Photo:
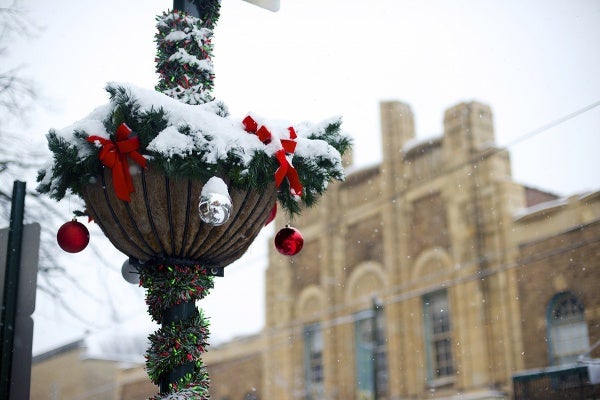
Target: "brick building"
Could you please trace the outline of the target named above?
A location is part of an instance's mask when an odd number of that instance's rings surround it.
[[[516,377],[526,383],[548,370],[579,371],[578,356],[587,352],[600,336],[600,191],[563,198],[513,182],[508,152],[495,147],[492,113],[488,106],[475,102],[459,104],[445,111],[443,136],[422,141],[415,141],[413,115],[409,105],[393,101],[381,103],[383,159],[380,165],[357,169],[349,167],[346,182],[332,184],[317,208],[306,210],[293,224],[302,231],[306,244],[297,256],[285,257],[272,250],[266,275],[266,324],[261,333],[212,348],[204,357],[211,376],[212,400],[289,400],[514,399]],[[140,367],[120,375],[119,384],[131,391],[148,383]],[[549,399],[558,382],[555,378],[544,385],[542,398]],[[287,223],[281,215],[277,227]],[[541,389],[527,385],[529,392]]]

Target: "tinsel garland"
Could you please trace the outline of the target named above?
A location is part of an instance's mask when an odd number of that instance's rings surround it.
[[[207,103],[214,99],[211,93],[214,85],[214,70],[212,60],[213,46],[211,41],[212,35],[212,30],[206,27],[202,20],[182,12],[175,10],[157,17],[157,25],[158,31],[155,36],[157,46],[156,61],[156,70],[160,77],[156,90],[190,105]]]
[[[146,301],[149,313],[154,321],[162,323],[162,327],[149,336],[150,345],[146,354],[146,367],[148,375],[153,383],[160,385],[162,393],[152,398],[152,400],[175,399],[209,399],[209,377],[201,358],[207,347],[209,321],[193,304],[205,296],[213,286],[213,277],[208,275],[205,268],[199,265],[177,265],[161,263],[149,263],[139,267],[140,283],[146,290]],[[176,306],[187,305],[194,308],[189,316],[169,319],[169,314]],[[171,381],[170,373],[179,370],[184,371]]]
[[[148,306],[148,312],[155,321],[160,323],[162,321],[164,312],[167,309],[184,302],[195,301],[205,297],[213,286],[213,277],[206,274],[205,268],[201,266],[171,265],[158,264],[158,265],[143,266],[140,270],[140,285],[147,289],[147,293],[146,302]]]

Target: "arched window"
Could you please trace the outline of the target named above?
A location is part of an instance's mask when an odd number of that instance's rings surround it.
[[[577,296],[569,292],[565,292],[555,295],[549,304],[547,317],[548,321],[550,364],[557,365],[576,362],[579,355],[585,353],[589,348],[589,341],[587,324],[584,315],[584,306]]]

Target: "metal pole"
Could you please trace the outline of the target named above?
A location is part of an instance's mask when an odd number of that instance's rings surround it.
[[[200,18],[200,12],[198,6],[193,1],[189,0],[174,0],[173,3],[173,10],[177,10],[185,12],[189,14],[198,18]]]
[[[13,353],[16,311],[17,311],[17,300],[23,229],[24,206],[25,192],[25,182],[15,181],[13,187],[10,222],[9,226],[8,241],[4,287],[4,295],[2,300],[1,337],[0,372],[0,398],[5,399],[9,399],[9,394],[11,378],[11,369]]]
[[[378,329],[377,322],[380,305],[375,295],[372,300],[372,308],[373,312],[372,319],[372,351],[373,373],[373,399],[378,400],[378,375],[377,352],[377,348],[379,340]]]

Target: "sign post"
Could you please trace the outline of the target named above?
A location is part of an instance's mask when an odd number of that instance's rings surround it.
[[[0,230],[0,291],[2,302],[2,309],[0,325],[0,399],[29,399],[30,381],[32,352],[33,322],[31,315],[35,308],[40,237],[41,227],[38,223],[23,225],[25,186],[24,182],[14,181],[10,223],[9,228]]]

